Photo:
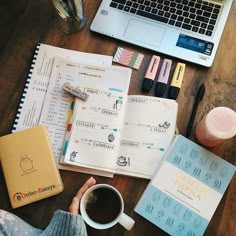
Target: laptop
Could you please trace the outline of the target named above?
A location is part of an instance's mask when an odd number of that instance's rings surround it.
[[[209,67],[212,65],[223,30],[232,4],[233,0],[213,0],[209,1],[201,0],[103,0],[91,24],[90,29],[95,32],[99,33],[139,46],[161,53],[204,66]]]

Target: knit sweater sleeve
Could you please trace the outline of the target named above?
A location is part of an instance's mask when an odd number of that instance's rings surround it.
[[[54,215],[46,229],[39,235],[42,236],[69,236],[87,236],[87,233],[85,224],[81,216],[79,215],[74,215],[70,213],[61,210],[57,210],[54,214]]]

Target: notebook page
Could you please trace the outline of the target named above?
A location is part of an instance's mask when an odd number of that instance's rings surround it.
[[[125,109],[127,95],[123,93],[112,92],[108,91],[97,90],[96,94],[90,94],[88,100],[84,103],[78,99],[76,99],[73,115],[72,128],[64,158],[64,163],[99,170],[114,172],[115,170],[115,163],[120,140],[120,135],[122,122]]]
[[[177,117],[178,105],[175,100],[147,96],[129,95],[127,100],[126,111],[123,122],[120,145],[116,162],[117,166],[116,173],[150,179],[174,137]]]
[[[66,125],[67,115],[70,108],[73,97],[62,90],[62,87],[65,82],[69,82],[73,86],[81,88],[85,92],[89,91],[91,93],[96,90],[119,91],[126,93],[128,92],[131,74],[131,69],[117,66],[104,66],[89,65],[80,63],[65,61],[59,58],[55,58],[54,64],[42,112],[39,123],[48,127],[49,135],[54,152],[54,155],[58,163],[62,151],[64,136],[66,132]]]

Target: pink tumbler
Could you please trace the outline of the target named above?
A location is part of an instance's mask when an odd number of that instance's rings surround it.
[[[221,143],[225,140],[231,138],[236,135],[236,113],[232,109],[225,107],[216,107],[209,112],[200,122],[197,126],[195,135],[200,144],[207,147],[212,147],[217,145]]]

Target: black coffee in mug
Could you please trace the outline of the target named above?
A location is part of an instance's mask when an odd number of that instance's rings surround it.
[[[116,219],[119,214],[120,213],[122,204],[119,195],[113,190],[109,188],[104,187],[100,187],[100,188],[95,189],[90,193],[89,194],[87,199],[86,208],[85,207],[88,217],[89,215],[90,219],[98,223],[102,224],[106,224],[111,222],[115,219]]]

